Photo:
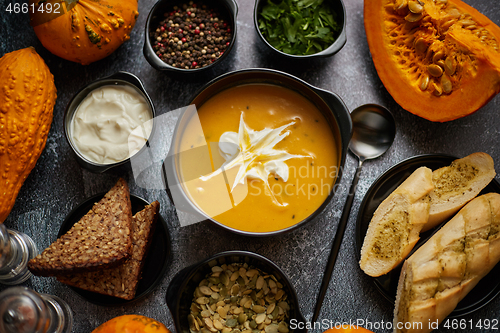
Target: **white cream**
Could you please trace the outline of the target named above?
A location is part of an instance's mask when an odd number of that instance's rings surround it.
[[[71,126],[71,139],[78,150],[83,156],[91,161],[102,164],[110,164],[122,161],[133,155],[143,147],[152,130],[152,111],[147,101],[135,88],[125,85],[106,85],[92,91],[80,104],[74,114]]]
[[[275,129],[270,129],[266,128],[260,131],[256,131],[249,128],[244,121],[242,112],[240,119],[239,129],[238,133],[234,132],[226,132],[222,134],[219,140],[219,151],[226,161],[221,167],[209,175],[200,177],[203,181],[207,180],[219,174],[224,171],[236,167],[240,167],[231,187],[231,193],[238,184],[244,184],[247,178],[262,180],[270,190],[268,179],[270,174],[281,179],[285,182],[288,180],[289,172],[289,168],[285,161],[294,158],[302,158],[307,156],[290,154],[283,150],[274,149],[274,146],[289,135],[289,131],[281,133],[287,128],[295,123],[295,121]],[[274,201],[281,205],[274,196],[272,191],[270,191]]]

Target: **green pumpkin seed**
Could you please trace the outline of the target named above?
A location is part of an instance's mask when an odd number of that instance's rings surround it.
[[[258,314],[262,313],[266,311],[266,308],[262,306],[258,305],[254,305],[252,308],[253,311]]]
[[[209,303],[209,299],[206,297],[200,297],[196,299],[196,303],[201,304],[207,304]]]
[[[233,272],[230,278],[231,281],[235,281],[237,280],[239,276],[239,272],[238,271],[234,271],[236,272]]]
[[[196,321],[193,315],[189,314],[191,315],[188,315],[188,321],[190,329],[194,331],[198,331],[200,327],[196,328]]]
[[[247,321],[248,317],[246,314],[242,313],[240,313],[238,317],[238,321],[240,324],[244,324]]]
[[[219,277],[220,281],[224,286],[228,286],[229,282],[229,278],[227,274],[224,272],[222,273],[221,273]]]
[[[211,288],[210,288],[206,286],[200,286],[199,289],[202,294],[206,296],[210,296],[212,293],[212,292]]]
[[[284,296],[285,292],[281,289],[279,289],[276,294],[275,297],[276,300],[279,300]]]
[[[286,311],[289,311],[290,309],[289,305],[287,305],[289,304],[285,302],[282,302],[278,303],[279,307]]]
[[[288,333],[289,331],[287,324],[284,322],[280,322],[278,326],[278,331],[281,333]]]
[[[218,330],[222,330],[224,327],[220,321],[218,320],[214,320],[213,322],[213,326]]]
[[[224,307],[219,307],[217,310],[217,312],[220,316],[221,318],[226,319],[227,317],[227,309]]]
[[[274,317],[272,318],[277,318],[279,314],[280,311],[278,310],[282,309],[278,306],[276,306],[273,310],[271,314]]]
[[[276,324],[271,324],[267,326],[266,325],[265,332],[268,333],[278,333],[278,325]]]
[[[265,281],[263,277],[261,276],[259,276],[256,283],[256,289],[260,290],[261,289],[264,287],[265,283]]]
[[[220,279],[217,277],[213,277],[213,276],[209,278],[208,281],[213,284],[218,284],[220,283]]]
[[[235,327],[237,324],[237,319],[231,318],[232,319],[228,319],[226,322],[226,326],[231,327]]]
[[[266,318],[266,314],[265,313],[262,313],[258,314],[255,318],[255,322],[258,324],[260,324],[264,322]]]

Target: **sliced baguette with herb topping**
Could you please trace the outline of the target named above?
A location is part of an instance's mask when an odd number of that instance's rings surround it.
[[[405,261],[400,275],[396,299],[393,328],[396,333],[430,332],[429,322],[442,321],[454,310],[457,305],[472,289],[500,260],[500,193],[490,193],[476,198],[469,203]],[[397,329],[406,326],[421,329]]]
[[[423,227],[422,231],[426,231],[436,226],[442,222],[448,219],[467,203],[478,195],[480,191],[488,185],[495,176],[494,163],[492,158],[487,153],[478,152],[452,162],[450,166],[441,168],[434,171],[432,177],[434,189],[430,194],[431,204],[428,223]]]
[[[360,267],[367,274],[374,277],[386,274],[399,264],[410,252],[419,239],[419,235],[422,228],[427,222],[430,206],[428,194],[433,189],[432,178],[432,170],[426,167],[421,167],[416,170],[393,192],[381,203],[375,212],[368,228],[361,251]]]

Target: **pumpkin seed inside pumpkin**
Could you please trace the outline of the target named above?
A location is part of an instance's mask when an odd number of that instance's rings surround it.
[[[443,74],[443,70],[440,66],[435,64],[430,64],[432,65],[427,66],[428,73],[435,77],[439,77]]]

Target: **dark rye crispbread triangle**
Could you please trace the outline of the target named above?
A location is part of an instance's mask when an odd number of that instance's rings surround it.
[[[159,210],[159,202],[155,201],[133,216],[132,221],[131,233],[132,241],[132,254],[130,258],[117,267],[105,269],[93,272],[88,272],[66,275],[58,275],[57,278],[62,283],[82,289],[127,300],[132,300],[135,296],[142,269],[151,241],[154,232]]]
[[[129,189],[125,180],[119,179],[115,186],[98,202],[94,204],[91,210],[66,233],[59,238],[40,254],[28,262],[28,268],[34,275],[45,276],[51,276],[63,273],[72,273],[96,270],[116,266],[128,258],[131,252],[131,238],[130,233],[132,216]]]

